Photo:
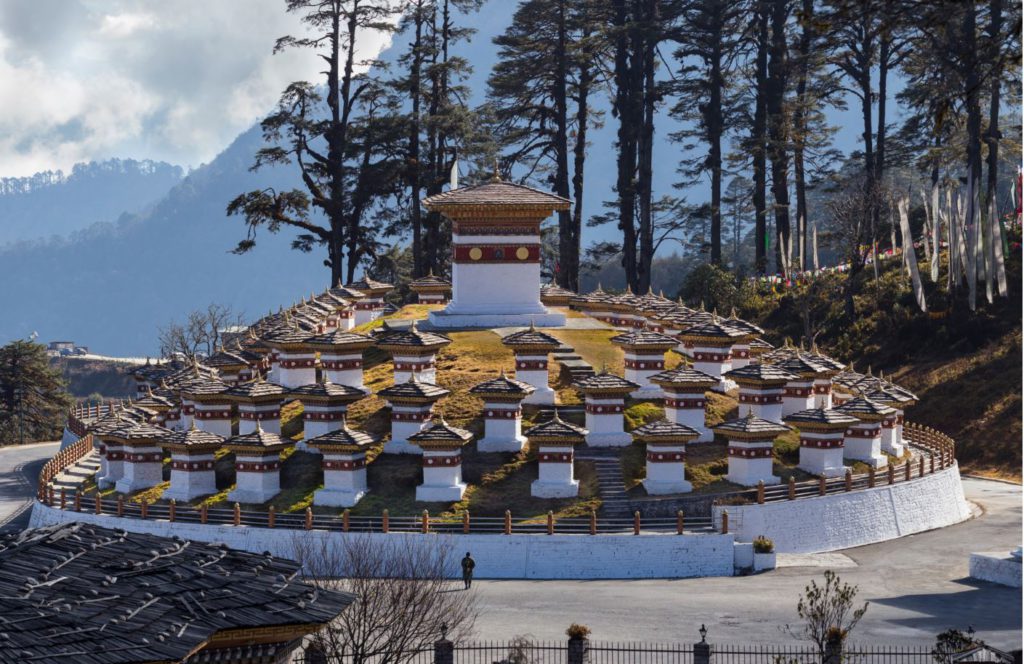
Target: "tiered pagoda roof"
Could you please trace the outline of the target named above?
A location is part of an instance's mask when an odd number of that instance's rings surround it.
[[[611,343],[628,348],[646,348],[656,350],[660,349],[668,350],[678,345],[678,340],[673,337],[648,329],[635,329],[614,336],[610,339]]]
[[[162,439],[161,446],[177,451],[198,452],[213,451],[222,447],[225,441],[224,437],[204,430],[198,429],[193,421],[192,425],[188,430],[171,432]]]
[[[692,368],[680,366],[676,368],[658,373],[648,378],[651,382],[663,387],[680,388],[709,388],[718,384],[719,379],[704,372]]]
[[[275,383],[264,381],[266,380],[258,379],[236,385],[229,388],[224,392],[224,395],[234,400],[243,401],[272,401],[282,399],[288,392],[287,388]]]
[[[496,397],[505,397],[524,398],[533,393],[536,389],[533,385],[511,378],[502,370],[499,376],[478,384],[470,388],[469,392],[478,396],[485,397],[491,396]]]
[[[820,430],[837,431],[844,430],[848,425],[858,423],[859,419],[837,409],[814,408],[800,411],[784,417],[784,421],[795,425],[800,428],[811,430]]]
[[[427,350],[436,350],[444,347],[452,343],[451,339],[444,335],[427,331],[419,330],[415,319],[408,329],[391,331],[384,334],[376,341],[378,347],[391,352],[416,349]]]
[[[234,451],[244,452],[248,451],[269,452],[282,450],[293,445],[293,441],[278,434],[263,430],[258,420],[257,428],[249,433],[231,437],[225,440],[224,446]]]
[[[578,297],[576,293],[553,283],[549,283],[541,286],[540,292],[542,297],[549,298],[573,298]]]
[[[602,371],[573,382],[573,386],[586,394],[601,395],[599,394],[620,395],[628,393],[641,387],[636,383],[606,371]]]
[[[724,376],[731,379],[740,384],[763,385],[775,384],[780,385],[792,380],[797,380],[798,376],[788,371],[780,365],[766,364],[749,364],[743,367],[725,372]]]
[[[711,314],[712,318],[701,322],[697,322],[683,329],[679,336],[685,340],[697,343],[703,342],[730,343],[735,343],[744,337],[751,336],[753,333],[733,327],[726,321]],[[690,317],[696,318],[696,315]]]
[[[288,391],[289,396],[296,397],[301,401],[322,402],[353,402],[368,396],[368,391],[352,386],[325,381],[305,385],[294,388]]]
[[[686,442],[700,437],[700,432],[693,428],[686,425],[672,422],[666,419],[659,419],[632,430],[630,433],[636,441],[648,443],[673,443]]]
[[[541,208],[548,211],[568,209],[572,203],[568,199],[523,185],[499,180],[493,180],[482,184],[450,190],[423,199],[422,204],[432,211],[445,212],[467,206],[474,207],[480,206],[497,207]]]
[[[442,419],[433,422],[418,432],[408,437],[409,441],[425,448],[443,448],[458,447],[466,444],[472,439],[473,434],[467,430],[449,425]]]
[[[862,396],[859,396],[845,402],[834,410],[853,416],[862,421],[879,421],[896,413],[894,408]]]
[[[364,275],[363,278],[345,285],[345,288],[364,294],[382,294],[393,289],[393,285],[378,281]]]
[[[154,394],[152,388],[148,388],[146,394],[142,397],[135,400],[133,405],[157,411],[164,411],[170,409],[175,405],[175,401],[170,398]]]
[[[724,321],[729,325],[740,330],[756,335],[760,335],[764,334],[764,330],[758,326],[754,324],[739,318],[736,314],[735,308],[733,308],[729,317]]]
[[[377,392],[378,396],[390,401],[434,402],[448,395],[450,391],[435,384],[421,381],[414,372],[408,381],[391,386]]]
[[[340,350],[344,349],[359,350],[371,347],[376,342],[371,337],[361,334],[338,329],[308,337],[305,342],[308,346],[314,346],[322,350]]]
[[[230,367],[245,367],[249,365],[250,360],[239,353],[231,350],[227,350],[222,347],[217,352],[202,361],[206,366],[213,367],[218,369]]]
[[[801,378],[813,378],[824,375],[828,375],[834,371],[831,368],[815,361],[810,357],[805,354],[801,355],[795,355],[774,363],[774,365]]]
[[[317,448],[323,451],[348,452],[361,452],[373,446],[378,441],[374,436],[366,432],[349,428],[346,421],[340,428],[319,436],[305,440],[306,444]]]
[[[539,330],[532,323],[529,328],[508,334],[502,338],[502,344],[517,349],[522,349],[526,350],[533,349],[541,350],[558,348],[562,344],[559,340],[552,336]]]
[[[587,429],[575,425],[562,420],[556,411],[552,418],[525,431],[524,435],[532,441],[538,442],[563,443],[570,443],[574,444],[583,442],[585,437],[589,433]]]
[[[432,291],[436,292],[451,289],[452,285],[451,282],[439,276],[434,275],[431,269],[427,275],[416,279],[409,282],[409,288],[414,291]]]
[[[157,442],[162,440],[171,433],[169,429],[144,422],[136,422],[126,421],[126,425],[114,429],[105,434],[108,438],[120,440],[126,443],[143,442]]]
[[[790,430],[790,427],[760,418],[748,410],[748,414],[744,417],[731,420],[712,427],[713,431],[717,434],[721,434],[731,439],[744,440],[770,440],[783,433]]]

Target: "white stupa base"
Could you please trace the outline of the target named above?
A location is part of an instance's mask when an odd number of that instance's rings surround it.
[[[356,505],[367,493],[367,489],[347,489],[323,488],[315,491],[313,501],[314,505],[320,506],[337,507],[351,507]]]
[[[545,386],[543,387],[539,387],[522,402],[526,404],[537,405],[554,405],[555,401],[555,392],[550,386]]]
[[[671,481],[646,479],[642,482],[646,492],[650,495],[659,495],[683,493],[687,493],[692,491],[692,484],[684,480]]]
[[[463,482],[458,484],[446,486],[439,486],[421,485],[416,488],[416,496],[415,500],[418,502],[456,502],[462,499],[467,486]]]
[[[637,400],[660,400],[665,398],[665,394],[659,386],[655,385],[647,385],[630,393],[630,397]]]
[[[847,459],[863,463],[877,470],[886,467],[888,464],[888,459],[884,456],[876,456],[860,458],[852,457],[848,451],[845,458]]]
[[[492,437],[486,437],[477,441],[477,450],[480,452],[520,452],[525,446],[527,442],[525,436],[513,437],[502,437],[494,436]]]
[[[905,448],[902,442],[893,442],[882,440],[881,446],[881,450],[898,458],[902,457],[905,452]]]
[[[460,328],[485,328],[528,327],[532,324],[537,327],[564,327],[566,320],[566,315],[547,311],[536,313],[453,313],[446,310],[429,312],[428,317],[428,322],[430,326],[443,329]]]
[[[888,460],[885,456],[881,454],[881,448],[879,439],[846,438],[845,443],[844,458],[861,462],[877,469],[884,467],[888,464]]]
[[[730,473],[725,477],[728,481],[745,486],[756,486],[759,481],[763,481],[767,486],[776,485],[780,483],[780,477],[772,475],[755,476],[748,474],[734,474]]]
[[[165,500],[174,500],[179,503],[184,502],[190,502],[199,498],[217,493],[216,486],[199,486],[177,487],[172,486],[163,493],[161,498]]]
[[[535,480],[531,485],[531,496],[541,498],[561,498],[574,497],[578,495],[579,480],[572,480],[568,482],[544,482],[540,480]]]
[[[381,451],[386,454],[401,454],[422,455],[422,449],[418,446],[405,440],[388,440]]]
[[[230,503],[234,503],[263,504],[273,499],[281,491],[268,492],[243,489],[237,489],[228,493],[227,500]]]
[[[618,432],[594,433],[589,433],[585,438],[587,445],[591,447],[624,447],[632,444],[632,436],[625,432],[620,431]]]
[[[802,470],[813,475],[818,476],[823,475],[828,478],[841,477],[845,476],[847,467],[843,465],[822,466],[812,463],[806,463],[800,462],[797,467]]]
[[[892,444],[887,447],[883,446],[883,451],[889,454],[898,458],[902,458],[905,452],[905,447],[901,444]]]
[[[723,394],[738,388],[738,386],[736,382],[730,379],[725,378],[721,378],[718,383],[711,388],[711,390]]]
[[[118,493],[127,494],[153,487],[163,482],[161,464],[146,464],[152,467],[137,468],[133,469],[126,469],[125,475],[118,479],[115,484],[115,489]]]

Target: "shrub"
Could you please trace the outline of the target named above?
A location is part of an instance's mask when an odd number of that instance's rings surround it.
[[[591,633],[590,628],[584,625],[572,623],[566,631],[566,635],[571,639],[586,639]]]
[[[774,552],[774,545],[773,541],[765,536],[761,535],[753,539],[753,548],[756,553],[770,553]]]

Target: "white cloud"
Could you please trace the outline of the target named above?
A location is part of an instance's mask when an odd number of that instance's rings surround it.
[[[152,158],[193,166],[211,159],[233,139],[272,108],[283,88],[293,80],[318,80],[321,62],[308,50],[271,54],[275,39],[285,34],[303,34],[299,17],[285,12],[285,0],[165,0],[159,3],[141,0],[15,0],[0,3],[0,148],[0,176],[25,175],[45,169],[67,169],[77,161],[115,157]],[[387,37],[367,34],[360,57],[373,57],[386,45]]]

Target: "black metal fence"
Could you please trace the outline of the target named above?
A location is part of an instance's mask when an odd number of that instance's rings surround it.
[[[700,645],[592,641],[581,651],[566,641],[539,641],[518,639],[504,642],[471,642],[455,644],[446,656],[445,649],[432,648],[408,653],[398,658],[394,653],[356,657],[341,655],[324,656],[311,653],[299,653],[293,663],[298,664],[454,664],[763,664],[823,664],[823,658],[812,645],[725,645],[709,644],[706,650]],[[845,648],[841,660],[827,660],[853,664],[923,664],[935,662],[930,648],[918,646],[852,645]]]

